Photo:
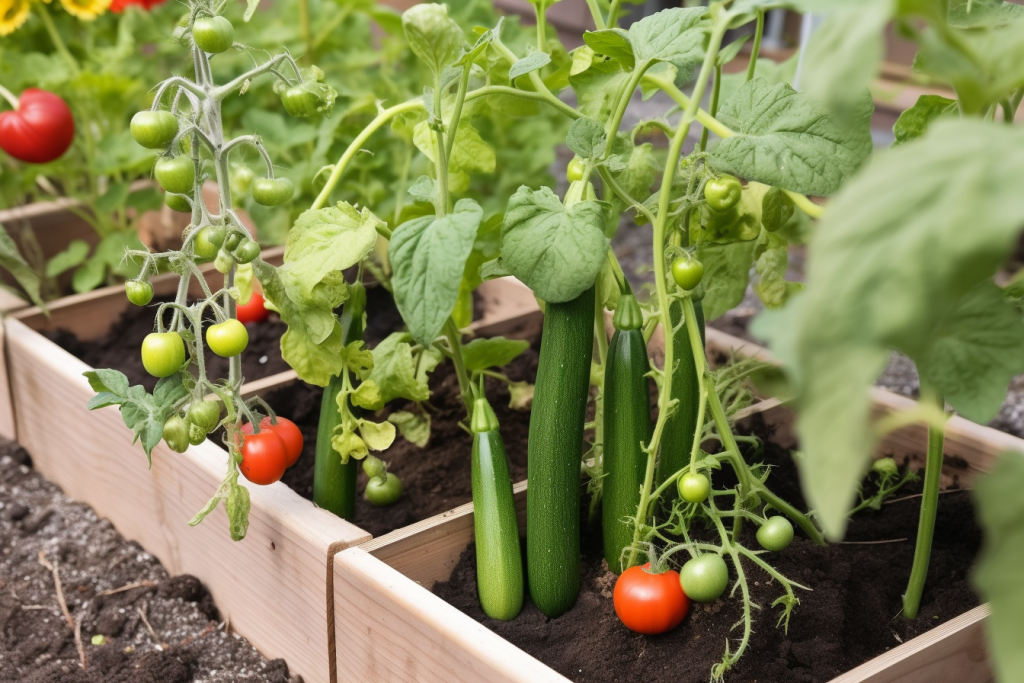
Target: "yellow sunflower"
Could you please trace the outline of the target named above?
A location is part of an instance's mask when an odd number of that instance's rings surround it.
[[[5,36],[10,34],[19,28],[28,18],[30,11],[30,0],[0,0],[0,36]]]
[[[91,21],[108,10],[112,0],[61,0],[61,3],[67,12],[80,19],[86,21]]]

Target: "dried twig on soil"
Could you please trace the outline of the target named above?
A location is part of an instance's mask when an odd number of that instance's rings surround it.
[[[874,545],[894,543],[904,542],[908,540],[907,538],[901,538],[899,539],[891,539],[868,541],[842,541],[837,544],[843,545]]]
[[[892,504],[918,498],[923,497],[923,493],[917,493],[895,498],[894,498],[883,501],[883,504]],[[950,489],[939,491],[939,494],[962,493],[968,489]]]
[[[157,649],[162,651],[165,647],[165,644],[161,642],[147,618],[143,607],[148,608],[148,604],[144,602],[142,607],[137,607],[137,611],[151,638]]]
[[[150,587],[154,587],[158,585],[156,581],[145,580],[143,581],[137,582],[125,585],[118,588],[104,591],[100,593],[100,595],[107,596],[139,588]]]
[[[203,638],[216,630],[217,626],[212,623],[205,628],[205,629],[195,636],[189,636],[181,641],[180,646],[186,646],[194,642]]]
[[[52,563],[47,559],[45,550],[40,550],[38,556],[39,564],[50,571],[54,580],[58,601],[69,628],[75,629],[74,620],[71,615],[66,602],[63,591],[58,568],[56,561]]]
[[[87,664],[85,651],[81,636],[81,627],[84,614],[80,612],[74,622],[74,638],[77,650],[80,657],[80,663],[83,670],[87,670]]]

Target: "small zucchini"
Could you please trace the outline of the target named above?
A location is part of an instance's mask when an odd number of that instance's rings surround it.
[[[621,297],[613,319],[615,330],[608,351],[604,377],[604,387],[603,510],[602,517],[604,552],[609,568],[617,574],[628,568],[620,565],[623,549],[631,545],[634,532],[628,521],[636,515],[647,464],[647,457],[643,447],[650,442],[652,434],[648,374],[649,364],[646,346],[641,328],[643,321],[639,306],[631,293]]]
[[[590,370],[593,348],[595,289],[591,287],[575,299],[562,303],[546,303],[540,354],[530,421],[528,451],[527,539],[527,566],[529,590],[532,600],[547,617],[554,618],[569,610],[578,598],[580,575],[580,476],[585,414],[588,402]]]
[[[671,398],[678,401],[677,409],[666,423],[661,442],[660,455],[656,473],[656,483],[660,484],[676,472],[689,464],[698,413],[699,388],[694,357],[688,334],[684,326],[672,338],[675,369],[673,373]],[[674,329],[683,321],[682,304],[673,301],[670,308],[670,316]],[[705,329],[701,301],[694,301],[694,307],[699,325],[700,338],[703,346],[705,339]],[[661,496],[663,504],[670,505],[678,495],[675,486],[669,486]]]
[[[483,611],[491,618],[508,621],[516,617],[522,608],[524,593],[522,559],[512,485],[504,447],[496,415],[485,398],[475,399],[471,425],[474,437],[471,462],[471,469],[478,594]]]

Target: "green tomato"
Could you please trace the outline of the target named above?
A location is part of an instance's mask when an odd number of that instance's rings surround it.
[[[710,208],[719,212],[725,212],[736,206],[740,201],[742,193],[742,186],[738,179],[728,174],[723,174],[718,178],[714,178],[705,183],[704,194]]]
[[[677,479],[677,486],[680,496],[689,503],[701,503],[706,500],[710,492],[710,482],[707,476],[701,473],[693,474],[688,473]]]
[[[234,44],[234,29],[232,23],[226,18],[222,16],[208,16],[199,18],[194,22],[192,30],[193,41],[198,48],[208,53],[219,54],[229,49]]]
[[[704,272],[704,268],[702,263],[694,258],[690,257],[677,257],[672,264],[672,275],[677,285],[681,288],[687,291],[693,290],[701,282]]]
[[[195,166],[192,159],[184,155],[173,157],[162,157],[156,161],[154,172],[154,177],[162,188],[167,192],[181,194],[191,194],[195,184]]]
[[[722,595],[728,586],[728,569],[723,557],[714,553],[705,554],[690,560],[683,565],[680,574],[680,580],[683,591],[691,600],[698,602],[712,602]]]
[[[381,478],[372,478],[367,484],[364,494],[365,499],[375,506],[386,506],[391,505],[398,501],[402,494],[402,484],[398,477],[393,474],[385,474],[386,478],[382,480]]]
[[[362,461],[362,468],[363,470],[371,480],[375,478],[381,478],[386,474],[386,469],[383,461],[369,453]]]
[[[182,337],[177,332],[166,332],[162,333],[151,333],[146,336],[142,345],[141,352],[144,368],[153,376],[161,378],[173,375],[181,368],[185,361],[185,349]]]
[[[210,349],[219,356],[228,358],[239,355],[246,347],[248,343],[248,333],[244,325],[236,319],[229,319],[223,322],[208,327],[206,334],[206,342]]]
[[[315,93],[305,88],[300,84],[289,88],[280,96],[285,109],[290,116],[301,117],[307,117],[316,114],[322,103],[322,98]]]
[[[152,301],[154,294],[152,283],[144,280],[132,279],[125,282],[125,288],[127,297],[131,303],[137,306],[144,306],[148,304]]]
[[[224,240],[225,238],[225,228],[221,226],[208,225],[200,230],[193,240],[193,249],[196,257],[205,260],[215,259]]]
[[[235,261],[232,255],[223,248],[218,252],[214,262],[214,266],[217,271],[223,274],[228,274],[235,265]]]
[[[251,262],[261,254],[260,246],[250,239],[244,238],[233,251],[234,258],[240,263],[246,264]]]
[[[250,192],[255,176],[252,170],[247,166],[240,164],[232,166],[229,176],[229,183],[232,196],[239,201]]]
[[[178,122],[176,117],[168,111],[157,110],[159,111],[147,110],[136,113],[131,120],[130,129],[132,136],[139,145],[151,149],[162,149],[167,147],[174,139],[178,131]]]
[[[188,440],[191,445],[199,445],[205,441],[207,434],[198,425],[186,422],[188,431]]]
[[[231,231],[224,240],[223,246],[226,251],[233,251],[240,243],[244,236],[240,231]]]
[[[578,157],[574,157],[567,166],[567,178],[570,182],[582,180],[586,166],[586,162]]]
[[[756,536],[758,542],[764,549],[775,552],[779,552],[789,546],[794,537],[794,529],[791,522],[784,516],[772,516],[758,530]]]
[[[872,465],[872,471],[873,471],[883,476],[896,476],[898,473],[898,467],[894,459],[890,457],[877,459]]]
[[[182,453],[186,451],[189,445],[188,428],[184,420],[179,415],[174,415],[165,422],[163,428],[163,437],[169,448],[178,453]]]
[[[291,181],[287,178],[261,178],[254,181],[252,190],[254,200],[259,204],[266,206],[276,206],[284,203],[290,200],[294,193],[294,187]]]
[[[190,198],[186,198],[185,195],[167,193],[164,200],[166,205],[173,210],[179,212],[188,213],[192,213],[192,206],[190,203]]]
[[[219,401],[205,400],[191,404],[187,412],[186,418],[189,423],[203,430],[204,435],[215,429],[220,421],[221,410]]]

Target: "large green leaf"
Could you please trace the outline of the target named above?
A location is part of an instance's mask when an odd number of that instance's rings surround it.
[[[466,40],[463,31],[455,21],[448,16],[448,6],[441,4],[426,3],[413,6],[402,15],[402,24],[409,46],[415,55],[439,78],[445,68],[455,63],[459,58]]]
[[[979,477],[975,485],[973,498],[985,536],[984,546],[972,578],[985,602],[991,606],[992,613],[986,629],[990,656],[999,681],[1024,681],[1024,619],[1024,585],[1021,581],[1021,568],[1024,564],[1024,496],[1020,495],[1024,487],[1024,457],[1020,453],[1008,452],[1001,456],[990,474]]]
[[[841,537],[860,477],[868,464],[874,444],[869,425],[870,387],[894,347],[923,365],[952,400],[979,414],[992,407],[994,390],[979,385],[1003,379],[1017,363],[1008,347],[1014,332],[1003,311],[994,310],[991,303],[961,298],[992,275],[1012,250],[1024,221],[1024,196],[1017,181],[1024,176],[1024,132],[993,122],[943,120],[936,122],[924,137],[885,153],[833,200],[810,242],[806,293],[793,299],[784,309],[757,325],[754,331],[770,338],[773,348],[788,364],[801,391],[797,427],[805,455],[802,470],[807,496],[830,537]],[[939,370],[935,364],[951,362],[962,350],[964,341],[956,336],[943,340],[943,334],[964,328],[955,318],[963,305],[971,305],[972,324],[986,331],[991,324],[999,334],[973,349],[972,369],[979,377]],[[973,331],[965,343],[980,343]]]
[[[535,191],[523,185],[509,200],[501,236],[502,264],[544,301],[555,303],[571,300],[593,285],[606,259],[609,241],[604,232],[604,215],[602,203],[592,200],[580,202],[567,209],[549,187],[543,187]]]
[[[755,241],[721,244],[704,243],[698,246],[696,256],[704,266],[705,272],[703,281],[706,288],[702,303],[705,317],[708,321],[714,320],[734,308],[742,301],[749,282],[749,274],[753,259]]]
[[[463,356],[466,368],[471,371],[480,371],[492,367],[503,367],[513,360],[529,347],[529,343],[523,340],[506,339],[505,337],[499,337],[475,339],[463,347]]]
[[[620,62],[629,70],[636,68],[644,69],[657,62],[667,62],[677,67],[679,79],[686,82],[703,59],[707,44],[710,24],[705,7],[690,8],[670,8],[646,17],[634,23],[627,32],[617,28],[586,32],[583,37],[587,45],[596,53],[605,55]]]
[[[426,378],[417,376],[417,365],[412,348],[410,335],[402,331],[391,334],[373,349],[373,369],[369,378],[378,386],[383,404],[399,398],[416,401],[426,401],[430,394]]]
[[[762,79],[756,77],[744,85],[721,107],[718,118],[739,134],[722,141],[712,154],[713,163],[720,170],[763,183],[806,194],[831,195],[862,165],[872,151],[870,124],[873,105],[867,93],[859,100],[855,113],[842,119],[834,116],[822,105],[784,83],[772,86]]]
[[[482,208],[472,199],[462,199],[457,203],[453,212],[442,217],[424,216],[404,223],[394,230],[390,246],[390,254],[394,270],[393,281],[396,303],[414,339],[424,346],[430,345],[440,332],[456,303],[466,262],[471,252],[482,217]]]
[[[956,101],[937,95],[921,95],[912,107],[902,112],[893,127],[894,137],[893,147],[921,136],[932,122],[941,117],[958,115],[958,107]]]

